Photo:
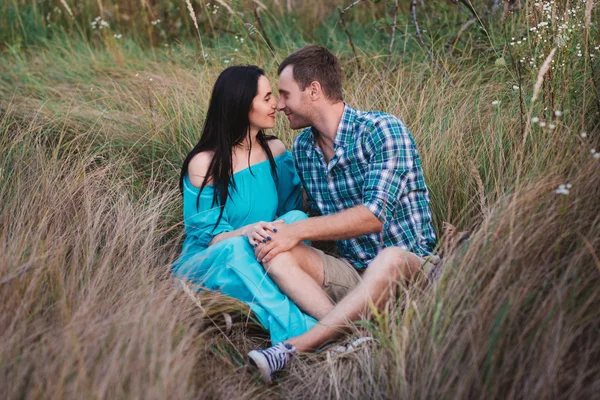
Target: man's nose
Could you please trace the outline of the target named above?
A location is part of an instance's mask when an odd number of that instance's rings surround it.
[[[285,104],[281,97],[280,99],[279,97],[277,104],[277,110],[282,111],[284,108],[285,110]]]

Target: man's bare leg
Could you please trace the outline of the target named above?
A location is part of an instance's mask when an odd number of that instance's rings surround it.
[[[396,247],[391,247],[383,250],[373,261],[364,273],[362,281],[345,297],[322,318],[319,323],[305,333],[287,341],[295,347],[299,352],[307,352],[316,350],[326,343],[341,335],[344,331],[348,330],[348,322],[357,320],[361,314],[366,310],[370,302],[379,307],[386,302],[395,290],[390,290],[397,282],[409,279],[419,270],[421,264],[418,258],[413,254]]]
[[[324,275],[323,262],[317,253],[311,247],[301,244],[290,251],[278,255],[269,262],[263,265],[268,274],[282,291],[301,309],[318,320],[322,319],[334,308],[334,304],[323,289]]]

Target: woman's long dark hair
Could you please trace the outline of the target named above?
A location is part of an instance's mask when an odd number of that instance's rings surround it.
[[[183,181],[188,169],[191,159],[197,154],[204,151],[212,151],[214,155],[210,163],[199,192],[196,205],[198,210],[200,194],[211,178],[214,190],[211,208],[218,204],[221,208],[215,227],[219,224],[223,214],[226,201],[229,195],[229,185],[235,190],[235,181],[233,177],[233,163],[232,156],[233,148],[241,143],[250,136],[250,126],[249,115],[254,97],[257,95],[259,78],[265,74],[258,66],[232,66],[222,72],[214,85],[205,122],[200,140],[186,157],[181,170],[179,188],[183,194]],[[277,174],[275,161],[267,142],[276,137],[266,136],[262,130],[257,134],[257,141],[267,155],[269,160],[273,177],[277,184]],[[250,161],[250,151],[248,155]]]

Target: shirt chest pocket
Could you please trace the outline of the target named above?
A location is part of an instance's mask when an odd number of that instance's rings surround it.
[[[340,158],[334,169],[336,186],[341,189],[342,188],[347,190],[355,197],[360,197],[362,193],[362,189],[365,176],[368,170],[368,165],[365,159],[351,153],[352,154],[345,154],[345,157]]]

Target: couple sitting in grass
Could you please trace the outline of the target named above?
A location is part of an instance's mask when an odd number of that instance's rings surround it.
[[[264,379],[270,383],[273,373],[283,368],[299,352],[315,351],[336,338],[372,304],[380,307],[395,293],[399,283],[405,284],[422,271],[434,269],[440,258],[432,255],[436,241],[429,204],[429,195],[414,140],[404,124],[394,116],[380,112],[365,112],[354,109],[343,101],[340,61],[324,47],[308,46],[287,57],[279,66],[278,101],[262,69],[254,66],[234,66],[223,71],[215,83],[201,139],[186,158],[181,173],[180,186],[183,194],[186,237],[180,259],[174,265],[174,275],[247,302],[270,335],[274,347],[249,352],[250,363],[258,367]],[[264,133],[275,125],[276,110],[285,113],[292,129],[306,128],[296,137],[291,154],[281,141]],[[336,241],[338,255],[333,256],[309,245],[310,241]],[[309,218],[302,210],[302,188],[305,193]]]

